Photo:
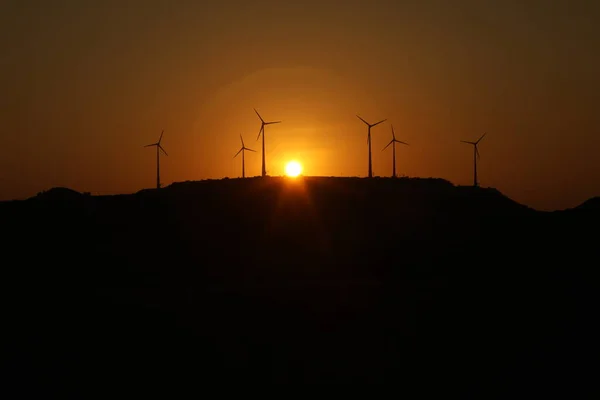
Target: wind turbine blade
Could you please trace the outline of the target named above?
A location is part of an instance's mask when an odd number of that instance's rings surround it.
[[[360,116],[356,115],[361,121],[367,125],[371,125],[369,123],[362,118]]]
[[[146,147],[157,146],[156,142],[155,144],[151,144],[143,146]]]
[[[238,156],[240,152],[243,152],[241,151],[245,149],[242,147],[234,156],[233,158],[236,158]]]
[[[253,152],[257,152],[254,150],[249,148],[245,148],[244,146],[244,150],[250,151]]]
[[[480,156],[477,146],[475,146],[475,151],[478,159],[479,157],[480,159]]]
[[[240,133],[241,144],[242,142],[242,147],[244,147],[244,143],[242,135]]]
[[[393,140],[389,142],[382,150],[383,151],[388,147],[395,141]]]
[[[262,132],[263,134],[264,125],[261,125],[261,129],[260,127],[258,135],[257,138],[258,141],[261,135]]]
[[[254,109],[255,112],[261,121],[264,123],[264,121],[256,109]]]
[[[160,145],[164,132],[164,128],[161,132],[161,134],[158,142]]]
[[[283,121],[274,121],[270,122],[266,122],[265,125],[274,124],[280,123]]]
[[[393,140],[395,140],[395,134],[394,129],[392,124],[391,126],[392,133],[393,137]]]
[[[461,140],[460,142],[469,144],[473,145],[477,144],[476,143],[468,141]]]
[[[164,150],[160,144],[158,144],[158,148],[163,151],[164,154],[168,156],[167,152]]]
[[[474,143],[478,143],[477,144],[482,140],[484,136],[486,136],[487,133],[485,133]]]
[[[373,127],[386,121],[388,119],[383,119],[385,120],[382,120],[370,126]]]
[[[402,141],[396,140],[394,140],[395,142],[400,143],[405,145],[409,145],[409,144]]]

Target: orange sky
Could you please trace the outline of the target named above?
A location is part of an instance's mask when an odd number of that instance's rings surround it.
[[[266,120],[283,120],[282,124],[267,127],[267,167],[271,175],[282,175],[285,162],[293,158],[303,163],[305,175],[365,176],[367,172],[366,126],[355,117],[356,113],[372,123],[387,117],[388,121],[372,129],[374,175],[391,175],[391,151],[380,152],[391,138],[390,123],[394,124],[398,139],[411,144],[397,148],[397,173],[412,176],[445,178],[456,184],[472,183],[472,148],[459,140],[476,140],[484,131],[489,133],[480,145],[480,185],[495,187],[513,199],[539,209],[569,208],[600,194],[599,129],[600,3],[596,1],[375,1],[319,2],[225,1],[214,3],[157,0],[88,2],[60,0],[55,2],[33,1],[4,1],[0,6],[0,114],[3,149],[0,159],[0,199],[25,198],[50,187],[63,186],[98,194],[127,193],[155,186],[155,152],[142,146],[155,142],[164,128],[163,146],[170,156],[161,159],[163,185],[178,181],[241,176],[241,160],[232,158],[239,148],[239,134],[243,134],[247,146],[259,152],[246,154],[246,175],[260,175],[260,142],[255,140],[261,123],[252,109],[256,107]]]

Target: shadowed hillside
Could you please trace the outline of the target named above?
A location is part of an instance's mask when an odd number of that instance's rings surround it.
[[[118,196],[87,196],[65,189],[53,189],[28,200],[0,203],[6,263],[2,271],[13,289],[8,294],[14,345],[11,349],[13,378],[32,381],[76,390],[67,382],[132,384],[149,379],[174,379],[181,383],[210,381],[301,382],[412,382],[434,380],[461,387],[473,380],[505,385],[531,384],[553,376],[573,380],[593,335],[589,318],[597,304],[593,275],[597,263],[595,230],[599,221],[598,207],[583,207],[565,212],[543,213],[514,202],[494,189],[459,187],[440,179],[305,178],[299,179],[269,178],[231,179],[176,183],[163,189]]]
[[[595,197],[586,201],[577,207],[576,208],[576,209],[581,210],[593,212],[600,212],[600,197]]]

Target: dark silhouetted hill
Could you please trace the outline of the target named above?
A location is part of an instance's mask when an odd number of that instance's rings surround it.
[[[598,302],[596,285],[598,212],[539,212],[515,202],[494,189],[455,186],[441,179],[338,178],[306,177],[301,179],[271,178],[226,179],[176,183],[162,189],[117,196],[87,196],[63,188],[53,189],[28,200],[0,204],[3,238],[3,270],[8,310],[5,320],[11,334],[9,379],[33,390],[66,389],[80,393],[76,385],[148,387],[148,382],[198,386],[205,383],[314,382],[377,382],[468,390],[476,382],[497,390],[545,385],[550,381],[571,385],[587,377],[586,356],[595,336],[592,322]],[[598,210],[596,200],[578,208]]]
[[[600,197],[595,197],[586,201],[577,207],[575,208],[578,210],[590,211],[595,212],[600,212]]]
[[[33,199],[39,199],[47,201],[63,201],[67,202],[72,201],[78,199],[82,194],[74,190],[68,188],[62,187],[57,187],[44,191],[37,194]]]

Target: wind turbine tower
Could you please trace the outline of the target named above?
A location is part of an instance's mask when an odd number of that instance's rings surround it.
[[[470,144],[474,146],[474,175],[473,186],[478,186],[477,165],[477,159],[481,157],[480,156],[478,150],[478,143],[484,138],[487,133],[484,133],[478,140],[474,142],[461,140],[462,143],[465,143]]]
[[[156,150],[157,172],[157,189],[160,189],[161,185],[160,180],[160,151],[162,151],[165,155],[169,156],[168,155],[161,145],[162,138],[164,133],[163,129],[160,136],[158,142],[144,146],[145,147],[146,147],[156,146]]]
[[[261,116],[255,108],[254,110],[255,112],[261,121],[261,125],[257,139],[258,140],[261,136],[261,132],[262,134],[262,174],[261,172],[262,177],[266,177],[266,171],[265,148],[265,126],[268,125],[280,123],[283,121],[275,121],[265,122],[263,118]]]
[[[369,155],[368,156],[368,177],[372,179],[372,164],[371,145],[371,128],[382,123],[386,121],[387,119],[382,120],[376,123],[372,124],[369,123],[359,116],[357,115],[358,118],[368,126],[368,135],[367,139]]]
[[[396,149],[395,147],[396,143],[405,144],[403,145],[408,145],[408,143],[403,142],[396,139],[394,129],[392,124],[391,128],[392,132],[392,140],[381,150],[383,151],[384,150],[391,145],[392,145],[393,157],[393,172],[392,177],[395,178],[397,177],[396,172]]]
[[[243,139],[241,134],[240,137],[242,146],[239,151],[235,154],[234,158],[238,156],[241,152],[242,156],[242,178],[245,178],[245,151],[247,150],[253,152],[255,152],[256,151],[246,147],[245,146]]]

